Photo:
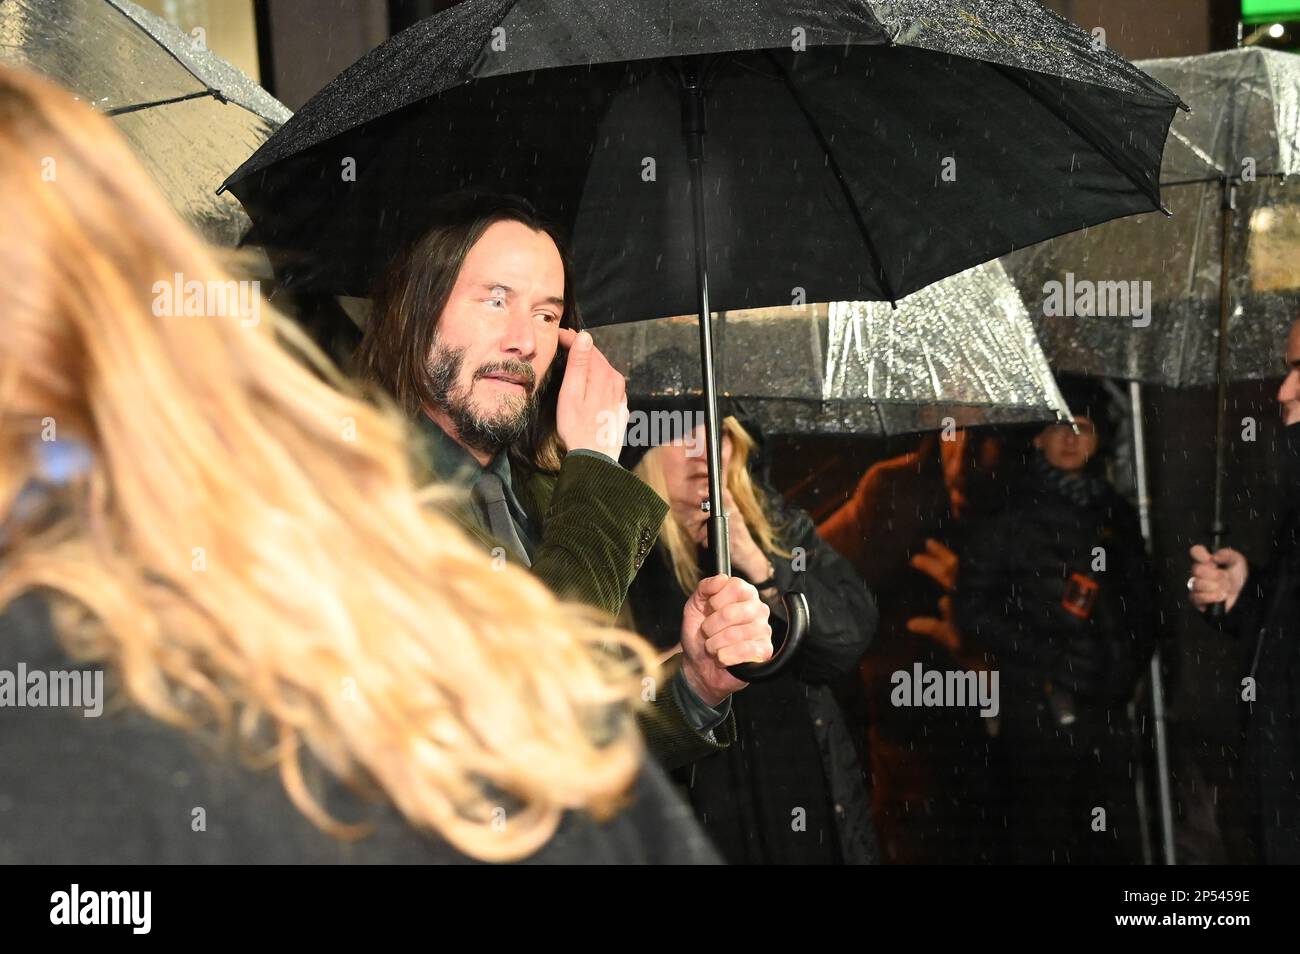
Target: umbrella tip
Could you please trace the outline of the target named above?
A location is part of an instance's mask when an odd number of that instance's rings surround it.
[[[1159,210],[1165,217],[1169,218],[1173,217],[1173,213],[1171,209],[1167,206],[1160,203]]]

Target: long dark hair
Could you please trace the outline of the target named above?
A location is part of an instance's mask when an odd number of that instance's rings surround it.
[[[410,417],[418,417],[433,403],[433,381],[429,366],[437,325],[468,253],[491,225],[501,221],[515,221],[551,237],[560,253],[564,276],[564,309],[560,327],[582,329],[571,264],[558,229],[540,215],[531,203],[521,197],[480,192],[461,192],[447,196],[438,206],[428,230],[395,259],[377,284],[372,296],[373,309],[354,360],[356,374],[385,388]],[[556,433],[556,405],[568,353],[560,349],[541,385],[537,412],[525,432],[509,450],[513,460],[532,469],[557,471],[563,451]]]

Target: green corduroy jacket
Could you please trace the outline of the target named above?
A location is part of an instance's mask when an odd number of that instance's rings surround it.
[[[632,580],[655,545],[668,505],[636,476],[608,459],[588,454],[568,454],[557,473],[527,470],[511,462],[511,483],[533,526],[541,528],[541,542],[532,560],[531,572],[561,598],[593,606],[616,618],[623,604]],[[687,719],[666,680],[637,714],[649,751],[665,768],[677,768],[727,747],[735,738],[735,722],[732,713],[709,733],[698,732]],[[455,514],[462,525],[488,548],[500,545],[482,525],[476,512],[468,504]],[[670,680],[676,669],[668,668],[664,675]]]

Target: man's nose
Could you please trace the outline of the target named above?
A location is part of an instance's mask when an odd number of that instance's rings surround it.
[[[535,321],[527,308],[512,308],[507,316],[500,341],[500,349],[524,360],[529,360],[536,355],[536,336]]]
[[[1293,370],[1284,378],[1277,395],[1278,402],[1284,404],[1300,399],[1300,371]]]

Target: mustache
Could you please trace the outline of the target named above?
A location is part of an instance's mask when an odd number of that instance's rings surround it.
[[[475,380],[484,377],[500,374],[504,374],[521,380],[524,384],[527,394],[531,396],[536,389],[537,383],[536,373],[531,364],[515,360],[505,360],[486,363],[479,367],[474,374]]]

